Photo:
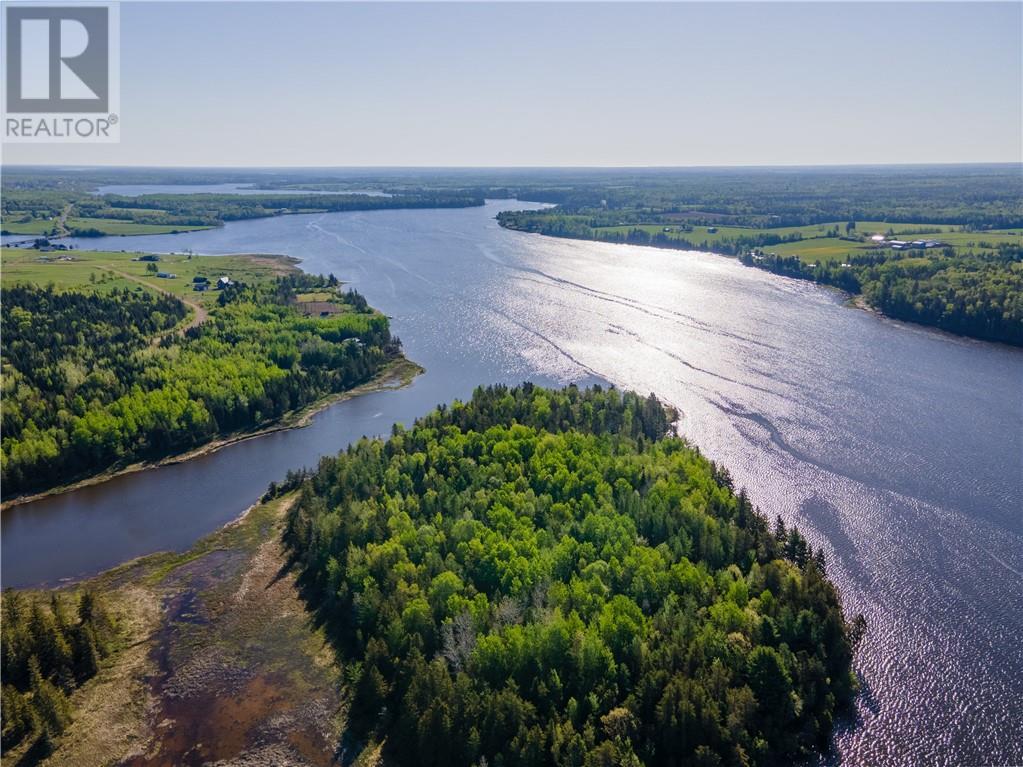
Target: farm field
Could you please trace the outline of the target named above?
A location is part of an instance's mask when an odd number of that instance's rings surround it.
[[[144,224],[125,219],[118,219],[70,216],[65,223],[65,227],[68,231],[83,230],[95,230],[105,235],[115,236],[148,235],[164,234],[207,229],[213,227],[176,224]],[[23,222],[4,220],[1,227],[4,232],[11,234],[46,235],[54,233],[58,226],[57,219],[49,217],[42,217]],[[153,211],[139,210],[140,214]]]
[[[844,239],[846,222],[830,222],[816,225],[769,228],[758,228],[727,226],[709,227],[717,230],[711,233],[706,226],[694,226],[691,231],[682,231],[679,227],[662,224],[629,225],[593,228],[598,240],[611,233],[625,235],[636,228],[652,235],[660,234],[671,240],[687,240],[704,249],[713,249],[714,245],[741,237],[764,235],[790,236],[798,233],[804,239],[767,246],[763,249],[782,256],[796,256],[821,262],[843,262],[852,254],[874,248],[869,239],[863,241]],[[950,245],[958,251],[991,252],[1000,244],[1020,245],[1023,241],[1023,230],[1011,229],[964,232],[958,226],[946,224],[894,223],[875,221],[856,222],[856,229],[849,235],[867,238],[874,234],[890,234],[896,237],[913,238],[934,238]],[[837,227],[841,237],[827,236]]]
[[[52,284],[61,289],[81,288],[103,293],[126,288],[141,289],[145,287],[167,292],[205,306],[216,304],[218,294],[214,289],[199,293],[193,290],[192,277],[205,276],[212,282],[222,275],[234,281],[253,284],[296,269],[287,257],[262,255],[214,256],[161,255],[157,269],[177,275],[172,279],[160,278],[146,268],[151,262],[134,261],[142,254],[135,252],[52,251],[46,252],[24,248],[3,248],[0,252],[0,269],[4,288],[21,282],[42,285]]]

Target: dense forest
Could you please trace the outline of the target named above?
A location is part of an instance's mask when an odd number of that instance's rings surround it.
[[[753,227],[799,225],[839,220],[879,220],[895,222],[957,222],[981,228],[1023,227],[1023,181],[1018,163],[977,165],[768,168],[649,168],[361,169],[278,169],[272,170],[93,168],[70,174],[60,168],[4,167],[4,192],[54,192],[84,196],[101,184],[195,184],[241,183],[269,189],[333,191],[351,194],[369,188],[395,195],[516,199],[554,203],[565,213],[609,214],[615,224],[659,220],[659,216],[683,217],[694,222],[720,222],[723,216],[733,224]],[[299,207],[290,194],[279,202],[282,207]],[[380,197],[374,205],[389,205]]]
[[[559,212],[592,216],[595,226],[685,219],[695,223],[727,223],[749,227],[796,226],[840,220],[873,220],[914,223],[960,223],[981,228],[1003,228],[1023,226],[1023,181],[1019,165],[1001,165],[775,168],[659,169],[568,171],[568,178],[553,177],[547,184],[524,184],[518,198],[557,204]]]
[[[34,756],[41,757],[52,751],[53,739],[63,731],[71,720],[71,710],[67,694],[97,673],[101,659],[111,651],[115,628],[101,600],[93,592],[85,591],[76,598],[52,591],[48,599],[6,589],[2,601],[3,630],[2,635],[2,748],[4,752],[28,739],[37,739],[32,750]]]
[[[5,188],[0,213],[6,226],[44,220],[53,222],[53,229],[41,233],[45,234],[83,236],[102,236],[104,222],[176,226],[218,226],[227,221],[265,217],[297,212],[327,212],[393,209],[469,207],[483,205],[483,198],[462,192],[450,193],[422,191],[390,196],[355,194],[159,194],[132,197],[113,195],[96,196],[87,192],[26,189]],[[71,228],[64,232],[59,230],[58,220],[61,215],[92,221],[94,225],[83,228]]]
[[[399,353],[400,342],[390,335],[387,318],[367,307],[364,297],[352,291],[336,293],[341,312],[327,317],[302,316],[293,306],[296,290],[338,290],[334,279],[292,274],[268,284],[234,285],[223,292],[206,322],[181,334],[166,332],[186,314],[177,299],[124,290],[104,295],[27,286],[6,287],[2,293],[3,352],[2,477],[4,498],[48,488],[140,460],[153,460],[194,447],[221,435],[258,428],[324,396],[343,391],[369,379]]]
[[[787,765],[826,747],[836,717],[856,691],[850,656],[862,618],[847,626],[836,591],[826,578],[824,557],[779,519],[772,527],[728,477],[685,441],[668,435],[672,415],[654,398],[598,388],[551,391],[528,385],[478,389],[470,402],[440,408],[407,430],[396,425],[389,440],[362,440],[308,476],[291,477],[302,487],[285,529],[305,596],[327,628],[346,672],[352,698],[345,750],[382,746],[387,763],[410,765]]]

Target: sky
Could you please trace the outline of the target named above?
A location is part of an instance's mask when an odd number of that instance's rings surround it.
[[[682,166],[998,162],[1023,161],[1023,3],[565,3],[295,3],[121,2],[121,143],[58,145],[4,144],[3,163],[176,166]]]

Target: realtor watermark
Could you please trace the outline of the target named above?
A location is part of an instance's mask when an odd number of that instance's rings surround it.
[[[113,143],[120,139],[120,83],[119,8],[117,2],[86,2],[64,5],[36,2],[3,2],[4,46],[3,141],[15,143]]]

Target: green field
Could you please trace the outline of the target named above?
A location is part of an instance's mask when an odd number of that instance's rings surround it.
[[[213,281],[223,275],[233,280],[253,284],[296,269],[287,258],[274,256],[205,256],[163,255],[156,265],[159,270],[175,274],[175,279],[159,278],[147,270],[148,262],[136,261],[140,254],[135,252],[52,251],[46,252],[24,248],[2,248],[0,252],[0,271],[3,287],[25,282],[44,286],[51,283],[62,289],[80,288],[102,292],[125,288],[144,289],[142,284],[186,298],[201,305],[213,305],[217,298],[217,291],[194,292],[192,288],[192,277],[204,276]]]
[[[66,220],[65,227],[69,231],[90,229],[100,231],[106,235],[117,236],[165,234],[213,228],[208,226],[194,226],[178,224],[141,224],[125,219],[116,219],[72,216]],[[11,234],[42,235],[52,234],[58,222],[55,218],[35,218],[30,221],[20,222],[4,220],[1,227],[3,231]]]
[[[1002,243],[1018,245],[1023,241],[1023,230],[992,230],[980,232],[962,232],[958,226],[946,224],[892,223],[873,221],[856,222],[856,228],[849,236],[863,237],[865,241],[857,242],[827,236],[837,225],[840,235],[845,236],[845,222],[830,222],[816,225],[766,228],[720,226],[710,233],[707,226],[693,226],[691,231],[683,231],[677,225],[661,224],[647,224],[598,227],[593,230],[598,238],[604,233],[616,233],[624,235],[635,229],[643,230],[652,235],[663,234],[671,240],[687,240],[701,247],[705,242],[709,248],[726,240],[765,234],[775,234],[782,237],[798,233],[802,235],[803,240],[764,246],[765,251],[786,256],[797,255],[806,262],[845,262],[851,254],[868,250],[875,246],[869,240],[870,235],[892,232],[907,239],[939,239],[960,251],[989,252]]]
[[[127,220],[96,218],[68,217],[66,226],[69,230],[84,229],[96,229],[108,235],[119,236],[164,234],[199,230],[213,228],[209,226],[197,226],[177,224],[142,224]]]
[[[5,219],[0,226],[3,232],[11,234],[42,235],[48,234],[52,232],[57,224],[54,218],[33,218],[28,221],[20,221],[16,222]]]

